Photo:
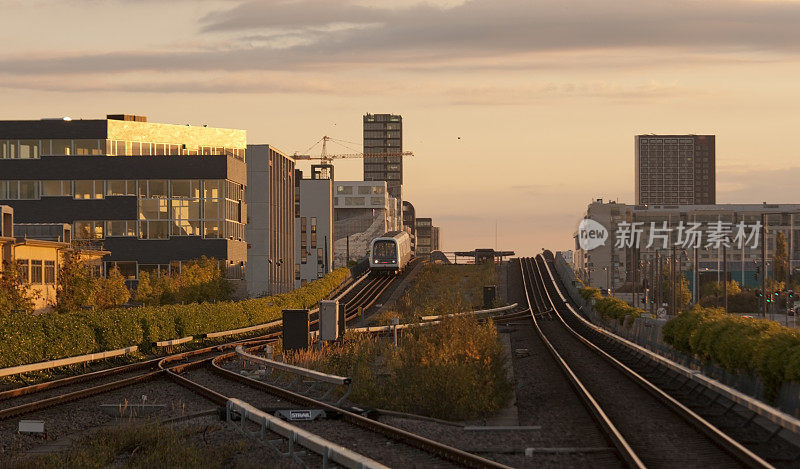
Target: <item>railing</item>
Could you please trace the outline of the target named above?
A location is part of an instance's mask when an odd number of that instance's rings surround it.
[[[0,377],[10,376],[12,375],[36,371],[77,364],[119,356],[134,352],[138,350],[138,346],[125,347],[126,348],[65,358],[48,361],[29,364],[0,369]]]
[[[246,352],[242,346],[236,346],[236,353],[243,361],[261,366],[265,373],[262,379],[266,381],[271,380],[276,387],[280,381],[288,377],[287,384],[278,386],[284,389],[293,390],[304,396],[309,396],[313,393],[322,393],[317,399],[324,401],[328,399],[335,389],[346,388],[341,396],[333,403],[338,406],[348,397],[352,390],[352,378],[328,374],[254,355]],[[319,389],[321,386],[327,386],[327,389]]]
[[[383,469],[388,467],[373,460],[320,437],[259,410],[247,403],[237,399],[230,399],[226,405],[226,420],[235,426],[244,434],[264,441],[274,449],[283,455],[291,457],[302,466],[299,455],[295,450],[295,443],[313,452],[322,456],[322,468],[328,468],[331,461],[344,467],[355,469],[370,468]],[[268,438],[268,431],[279,435],[287,440],[288,452],[283,452],[276,446],[276,442]],[[247,429],[247,422],[255,423],[260,427],[254,432]]]

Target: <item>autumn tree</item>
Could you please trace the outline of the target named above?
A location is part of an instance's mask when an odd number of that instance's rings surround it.
[[[23,278],[19,267],[16,261],[3,263],[3,268],[0,272],[0,314],[7,314],[14,310],[19,310],[32,311],[35,306],[35,300],[40,296],[39,292],[35,291]]]
[[[234,289],[225,278],[218,261],[212,258],[203,257],[196,260],[182,263],[181,273],[174,273],[170,275],[144,272],[140,272],[138,286],[136,292],[136,300],[148,305],[156,305],[167,304],[178,301],[185,303],[207,302],[229,300]]]
[[[93,276],[90,268],[86,261],[82,259],[79,252],[74,251],[66,253],[59,271],[56,299],[56,309],[60,312],[76,311],[84,307],[94,307],[100,309],[115,307],[127,302],[130,297],[130,293],[125,285],[125,279],[116,267],[109,272],[109,277],[105,278]]]
[[[94,306],[100,309],[105,309],[119,306],[127,302],[131,296],[130,292],[126,286],[124,278],[117,267],[114,267],[105,278],[96,278],[97,290],[94,300]]]

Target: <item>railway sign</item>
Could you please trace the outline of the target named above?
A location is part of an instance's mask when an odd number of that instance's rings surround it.
[[[20,420],[18,428],[18,433],[31,434],[45,434],[45,430],[44,421],[38,420]]]
[[[275,416],[291,421],[312,421],[321,418],[325,418],[326,414],[323,410],[315,409],[284,409],[276,411]]]

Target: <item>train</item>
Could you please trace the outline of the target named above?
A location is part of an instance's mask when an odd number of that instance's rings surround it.
[[[405,231],[392,231],[386,233],[382,236],[373,239],[370,245],[369,257],[370,271],[374,273],[393,275],[399,273],[407,266],[410,261],[412,256],[411,247],[411,239],[409,233]]]

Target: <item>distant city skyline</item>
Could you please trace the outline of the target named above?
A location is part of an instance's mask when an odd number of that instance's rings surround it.
[[[798,150],[786,139],[799,127],[800,1],[604,2],[410,0],[393,2],[391,9],[376,1],[342,2],[311,0],[276,2],[206,0],[166,2],[9,0],[1,2],[4,20],[0,77],[0,119],[38,119],[44,117],[102,118],[108,113],[142,114],[157,122],[246,129],[249,143],[269,143],[289,154],[307,149],[323,135],[358,143],[362,138],[362,116],[369,111],[403,115],[404,149],[416,154],[404,161],[404,198],[442,227],[447,250],[493,247],[496,219],[500,249],[512,249],[521,255],[535,255],[542,247],[567,250],[586,204],[597,197],[634,203],[633,136],[640,134],[716,134],[716,203],[800,203]],[[361,179],[362,160],[338,160],[335,167],[337,179]],[[66,32],[32,35],[32,25],[41,30]]]

